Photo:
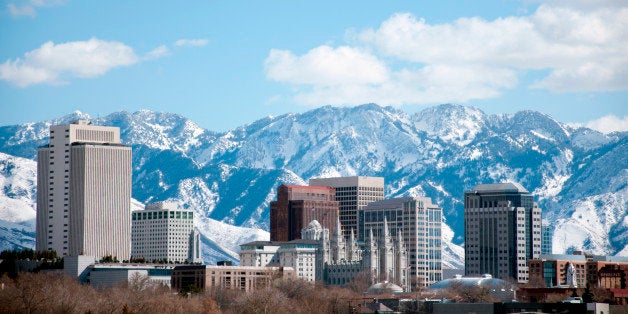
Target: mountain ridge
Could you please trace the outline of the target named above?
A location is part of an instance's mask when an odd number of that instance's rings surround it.
[[[95,124],[120,126],[124,143],[133,146],[133,196],[142,202],[170,199],[198,211],[198,216],[245,228],[268,230],[268,204],[275,196],[275,188],[281,183],[305,184],[311,176],[372,175],[385,177],[387,197],[408,196],[429,196],[443,209],[446,222],[451,228],[451,240],[447,240],[449,266],[458,267],[463,261],[460,251],[463,240],[462,193],[477,184],[509,180],[521,183],[536,195],[546,218],[556,222],[555,246],[561,250],[582,249],[605,254],[628,253],[627,239],[622,233],[628,226],[626,215],[627,183],[627,162],[626,131],[606,135],[590,129],[572,127],[536,111],[524,111],[513,114],[488,115],[476,108],[457,105],[444,105],[428,108],[412,115],[394,108],[367,104],[354,107],[323,107],[304,112],[263,118],[226,132],[206,131],[181,115],[144,110],[132,113],[122,111],[92,120]],[[0,126],[0,152],[33,160],[38,145],[46,144],[46,126],[88,116],[78,111],[58,119],[13,126]],[[238,246],[228,242],[220,258],[233,258]],[[575,227],[585,229],[586,238],[565,237]],[[223,240],[214,241],[218,248],[222,245]],[[617,182],[612,186],[601,184],[605,182]],[[209,244],[211,234],[204,232]],[[258,233],[261,239],[268,233]]]

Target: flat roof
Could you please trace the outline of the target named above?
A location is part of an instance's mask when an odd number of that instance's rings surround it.
[[[475,186],[471,192],[475,192],[474,191],[486,193],[487,192],[506,192],[527,193],[531,193],[520,184],[513,182],[505,182],[507,183],[484,184],[480,184]]]

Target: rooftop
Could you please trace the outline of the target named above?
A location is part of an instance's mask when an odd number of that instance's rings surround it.
[[[482,287],[492,289],[505,289],[509,290],[514,286],[507,281],[497,278],[493,278],[490,274],[486,274],[481,277],[463,277],[458,275],[454,278],[446,279],[435,283],[429,286],[432,289],[444,289],[460,287]]]
[[[508,182],[506,183],[484,184],[477,185],[473,188],[472,192],[479,192],[483,193],[492,192],[503,192],[526,193],[531,193],[520,184],[512,182]]]
[[[435,207],[437,206],[433,205],[430,198],[403,197],[401,198],[395,198],[382,200],[374,202],[368,204],[365,208],[369,209],[374,208],[398,208],[402,207],[404,203],[411,202],[421,201],[425,204],[422,205],[427,208]]]
[[[314,190],[331,190],[335,189],[333,187],[323,186],[311,186],[293,185],[286,185],[284,184],[287,188],[294,189]]]

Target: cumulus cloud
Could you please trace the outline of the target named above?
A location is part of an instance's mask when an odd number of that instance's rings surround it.
[[[93,38],[87,41],[79,41],[56,44],[50,41],[45,43],[39,48],[25,54],[23,58],[18,58],[14,60],[8,60],[0,65],[0,79],[14,84],[21,87],[42,83],[53,84],[64,84],[66,78],[73,77],[88,78],[100,76],[115,67],[126,66],[136,63],[138,59],[133,49],[120,42],[100,40]]]
[[[355,48],[347,47],[332,48],[328,46],[322,46],[311,50],[303,56],[298,57],[289,51],[272,49],[265,62],[268,77],[277,81],[298,84],[327,85],[363,84],[383,83],[388,79],[388,72],[384,64],[375,57],[367,52]]]
[[[180,39],[176,41],[175,42],[175,46],[181,47],[184,46],[195,47],[199,47],[207,45],[209,41],[206,39]]]
[[[614,132],[619,131],[623,132],[628,131],[628,116],[620,117],[613,115],[608,115],[602,117],[598,119],[587,122],[585,126],[591,129],[593,129],[606,134]]]
[[[60,0],[32,0],[28,1],[25,1],[9,3],[8,2],[7,7],[12,16],[28,16],[33,17],[37,15],[37,8],[55,6],[62,5],[66,1]]]
[[[619,5],[617,1],[595,2],[587,0],[580,0],[568,5],[558,0],[548,4],[542,4],[531,15],[513,16],[487,20],[476,17],[461,18],[449,23],[438,24],[430,23],[409,13],[394,14],[378,27],[354,32],[351,41],[353,45],[338,47],[320,46],[299,57],[286,50],[271,50],[265,62],[267,78],[296,85],[295,99],[308,103],[315,99],[337,104],[355,103],[370,95],[374,96],[365,102],[378,101],[384,104],[422,104],[496,97],[506,90],[518,87],[522,76],[532,70],[538,79],[525,87],[543,89],[555,92],[590,92],[628,90],[628,7]],[[342,51],[353,52],[355,56],[342,58]],[[356,67],[355,62],[369,60]]]

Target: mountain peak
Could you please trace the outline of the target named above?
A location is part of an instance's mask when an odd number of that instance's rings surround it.
[[[417,129],[427,132],[429,135],[437,137],[444,141],[453,143],[459,146],[463,146],[468,144],[475,139],[475,136],[482,131],[486,124],[487,117],[484,112],[474,107],[451,104],[444,104],[438,106],[427,108],[413,115],[414,124]]]

